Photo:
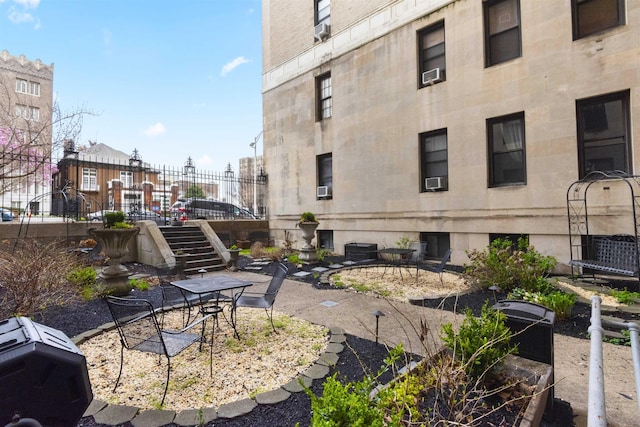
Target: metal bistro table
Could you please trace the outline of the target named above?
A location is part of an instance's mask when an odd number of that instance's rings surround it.
[[[407,248],[385,248],[377,251],[380,254],[385,254],[390,255],[390,261],[392,270],[392,274],[396,268],[399,268],[400,275],[403,280],[402,272],[402,268],[401,264],[403,257],[407,257],[417,250],[413,249]],[[385,269],[382,276],[383,278],[386,273],[389,265],[385,263]]]
[[[219,304],[222,291],[231,291],[231,308],[230,323],[234,331],[235,337],[240,338],[236,328],[235,315],[236,308],[235,303],[236,299],[242,294],[247,287],[252,286],[251,282],[241,280],[226,276],[211,276],[209,277],[193,278],[189,279],[172,281],[171,284],[184,291],[198,295],[200,301],[201,313],[207,314],[209,308],[204,304],[212,299],[205,300],[202,298],[213,293],[216,295],[214,309],[217,312],[223,312]],[[203,336],[204,334],[204,323],[203,325]]]

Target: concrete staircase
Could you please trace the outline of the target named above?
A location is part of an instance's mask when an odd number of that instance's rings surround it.
[[[184,273],[188,276],[197,276],[202,268],[208,272],[223,270],[226,268],[226,264],[207,239],[205,235],[199,227],[195,226],[185,226],[177,227],[168,226],[164,227],[159,227],[166,241],[173,252],[176,256],[176,263],[184,263]]]

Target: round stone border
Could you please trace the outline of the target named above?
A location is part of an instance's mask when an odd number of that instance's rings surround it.
[[[340,354],[344,349],[346,338],[344,329],[336,326],[329,326],[329,341],[326,349],[313,364],[295,378],[277,389],[258,394],[252,398],[248,398],[214,407],[201,409],[189,409],[178,412],[171,410],[140,409],[136,407],[120,405],[111,405],[105,402],[94,399],[84,413],[82,417],[93,416],[97,423],[108,425],[117,425],[130,422],[136,427],[159,427],[167,424],[174,423],[180,426],[202,425],[219,418],[234,418],[247,414],[259,405],[275,404],[284,401],[290,397],[291,393],[302,393],[304,389],[300,382],[307,387],[311,387],[313,380],[323,380],[330,372],[330,368],[336,365]],[[115,323],[111,322],[80,334],[71,339],[75,345],[80,345],[89,339],[107,331],[115,329]]]

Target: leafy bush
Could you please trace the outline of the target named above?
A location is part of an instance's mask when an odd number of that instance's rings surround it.
[[[91,266],[87,266],[83,267],[79,266],[70,272],[66,277],[68,281],[81,288],[85,286],[92,286],[96,284],[97,273],[95,269]]]
[[[551,289],[546,291],[528,291],[522,288],[516,288],[507,296],[510,299],[522,300],[542,305],[554,311],[556,318],[561,319],[566,319],[571,317],[571,312],[576,300],[575,294],[563,292],[564,291]]]
[[[317,220],[315,216],[312,212],[303,212],[300,217],[299,221],[300,223],[305,222],[317,222]]]
[[[145,280],[138,278],[134,278],[129,280],[129,284],[135,288],[141,291],[145,291],[149,289],[149,283]]]
[[[310,397],[312,414],[311,427],[323,427],[356,426],[361,427],[391,425],[383,422],[384,416],[383,410],[370,399],[371,392],[378,386],[378,380],[382,374],[392,368],[404,353],[402,346],[398,345],[390,351],[381,369],[373,376],[369,375],[357,382],[349,382],[342,384],[338,379],[336,374],[326,378],[323,384],[322,396],[317,396],[307,387],[303,385],[306,394]],[[383,403],[389,401],[389,397],[379,399]]]
[[[505,323],[506,315],[498,310],[493,310],[486,301],[478,318],[474,317],[471,309],[467,308],[464,319],[457,332],[454,329],[452,323],[443,324],[441,328],[441,336],[445,345],[453,352],[454,356],[462,362],[465,368],[465,372],[472,378],[478,379],[484,376],[493,366],[501,364],[507,354],[516,353],[516,348],[510,345],[511,332]]]
[[[544,256],[537,252],[533,247],[528,245],[528,239],[520,238],[515,249],[510,239],[497,239],[492,242],[487,249],[483,251],[474,250],[466,252],[471,261],[471,265],[465,265],[465,275],[471,280],[483,287],[497,286],[508,292],[518,286],[528,290],[535,290],[540,284],[540,278],[546,277],[553,269],[557,262],[553,256]]]
[[[44,243],[33,240],[20,240],[15,248],[3,248],[0,252],[0,318],[7,318],[13,316],[32,316],[52,305],[62,305],[78,296],[78,287],[67,279],[68,275],[78,267],[78,259],[74,254],[66,251],[62,246],[55,242]]]
[[[115,227],[117,223],[124,223],[125,221],[125,216],[124,212],[120,211],[116,211],[112,212],[105,212],[104,215],[105,227],[108,228],[117,228]]]
[[[628,291],[626,288],[622,290],[612,290],[610,293],[619,303],[628,305],[632,304],[636,302],[635,300],[640,298],[640,293],[636,292]]]

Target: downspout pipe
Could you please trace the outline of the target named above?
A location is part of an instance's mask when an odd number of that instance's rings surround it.
[[[590,336],[589,384],[588,405],[588,427],[607,427],[604,390],[603,358],[602,343],[603,330],[601,324],[601,298],[596,295],[591,297],[592,310],[591,315],[591,323],[588,329]]]

